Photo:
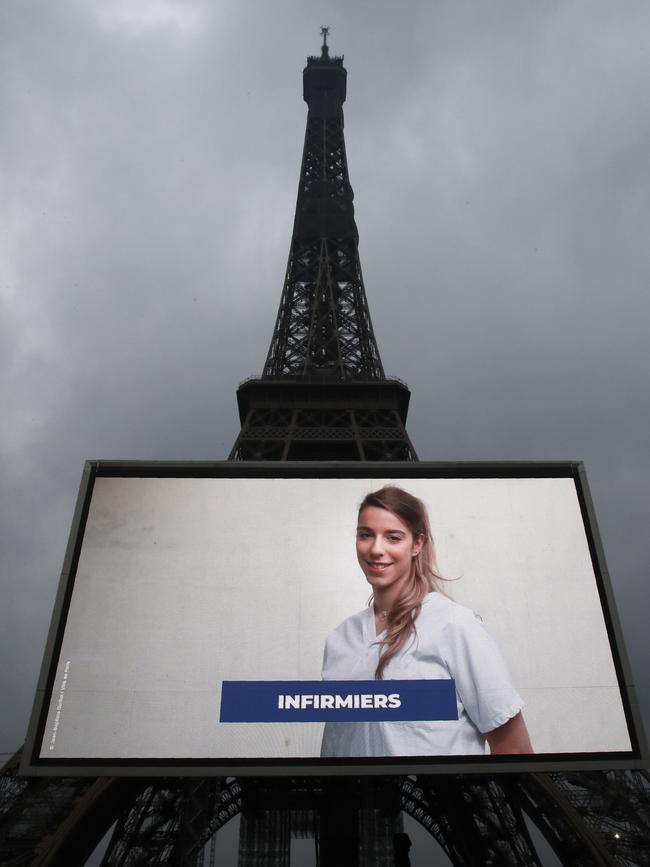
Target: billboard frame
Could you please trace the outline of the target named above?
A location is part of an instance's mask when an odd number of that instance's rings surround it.
[[[642,769],[650,760],[631,671],[584,466],[581,461],[404,462],[349,462],[303,461],[297,462],[153,461],[90,460],[85,463],[66,550],[19,773],[31,776],[291,776],[310,776],[439,773],[478,773],[626,769]],[[359,758],[240,758],[196,759],[192,758],[100,759],[41,758],[47,717],[55,686],[55,678],[95,481],[99,477],[164,478],[319,478],[571,478],[574,482],[632,749],[623,752],[547,753],[527,755],[446,756]]]

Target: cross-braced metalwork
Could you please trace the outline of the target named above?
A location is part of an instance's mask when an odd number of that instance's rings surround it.
[[[317,409],[297,408],[293,410],[267,408],[251,409],[245,420],[238,438],[239,458],[243,460],[288,460],[324,459],[355,460],[410,460],[415,455],[401,418],[396,410],[388,409],[365,410],[325,408]],[[375,424],[368,423],[374,418]]]
[[[304,95],[309,107],[291,247],[277,321],[263,373],[263,377],[302,376],[318,373],[342,382],[352,379],[382,380],[384,373],[373,332],[363,281],[358,251],[358,233],[354,218],[353,193],[349,180],[343,128],[343,105],[346,87],[346,74],[341,58],[332,58],[324,51],[320,58],[310,58],[304,72]]]

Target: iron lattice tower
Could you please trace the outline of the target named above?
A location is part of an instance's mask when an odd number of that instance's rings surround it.
[[[0,865],[80,866],[113,824],[114,828],[103,865],[216,865],[216,832],[241,812],[240,866],[289,867],[291,836],[318,837],[322,867],[352,865],[398,867],[406,862],[392,843],[403,810],[431,833],[458,867],[481,865],[536,867],[541,863],[529,836],[525,816],[533,820],[565,866],[580,867],[650,865],[650,778],[646,772],[611,772],[337,779],[259,779],[19,778],[18,754],[4,767],[0,783]],[[294,231],[280,308],[263,375],[243,384],[237,393],[243,426],[230,457],[235,460],[261,459],[416,460],[404,427],[409,395],[405,385],[385,377],[371,326],[358,256],[358,241],[345,156],[342,107],[346,77],[341,58],[330,58],[325,37],[321,57],[309,59],[304,73],[305,95],[309,109]]]
[[[242,428],[229,458],[235,460],[413,460],[417,458],[404,427],[410,394],[403,382],[385,376],[370,317],[358,251],[358,235],[345,149],[343,107],[346,95],[346,74],[342,57],[329,57],[326,28],[320,57],[309,57],[303,73],[303,93],[308,112],[295,216],[287,268],[277,319],[262,376],[243,383],[237,393]]]

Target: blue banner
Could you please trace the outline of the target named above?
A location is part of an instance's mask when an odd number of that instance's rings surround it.
[[[426,680],[351,681],[224,681],[222,685],[220,722],[322,722],[454,720],[458,719],[454,680],[449,679],[424,679]]]

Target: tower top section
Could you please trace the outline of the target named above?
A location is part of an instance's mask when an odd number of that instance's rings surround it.
[[[343,65],[343,56],[330,56],[327,38],[329,31],[329,27],[321,27],[321,32],[323,39],[320,56],[308,56],[307,65],[303,71],[303,96],[309,107],[309,111],[321,116],[328,115],[335,115],[340,112],[346,97],[346,83],[347,73]]]
[[[386,378],[373,331],[359,260],[358,237],[344,142],[343,104],[346,92],[346,75],[342,57],[331,57],[327,43],[328,28],[324,27],[320,57],[309,57],[303,73],[304,96],[308,111],[292,238],[280,305],[263,374],[243,383],[237,391],[242,428],[229,458],[236,460],[413,460],[417,458],[404,428],[410,393],[405,384]]]
[[[320,58],[309,58],[303,74],[304,95],[309,107],[290,253],[276,326],[264,369],[263,379],[316,378],[333,382],[383,381],[385,377],[373,332],[361,272],[358,249],[358,233],[354,217],[353,192],[349,181],[343,129],[343,106],[346,78],[342,57],[330,57],[327,42],[327,28],[322,28],[323,40]]]

